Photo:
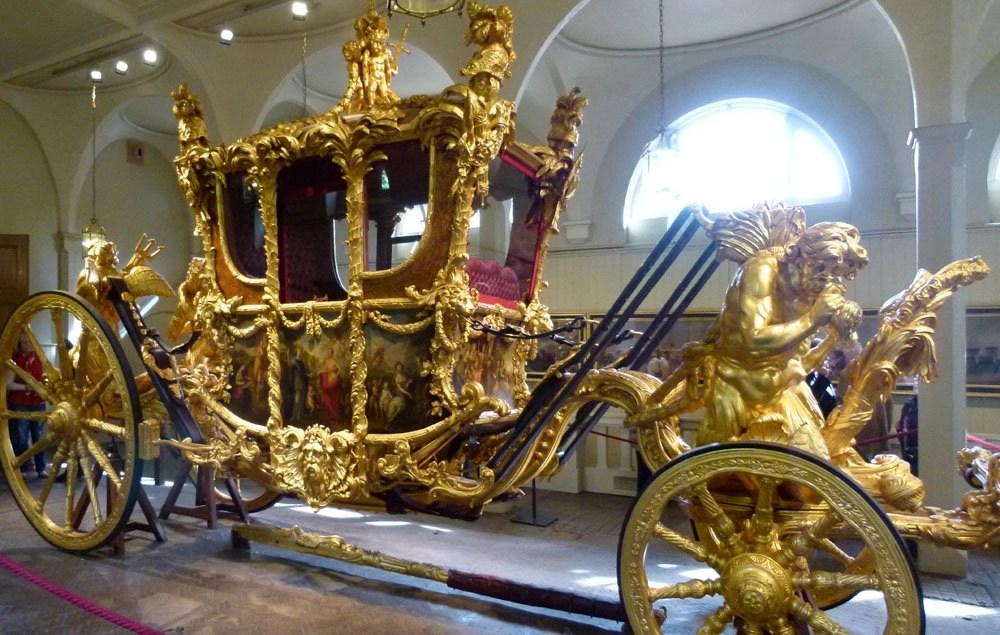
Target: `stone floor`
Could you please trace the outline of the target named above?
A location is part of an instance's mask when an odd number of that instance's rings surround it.
[[[392,633],[471,633],[622,633],[620,623],[497,601],[449,589],[445,585],[256,544],[247,552],[231,548],[229,521],[210,531],[203,521],[175,515],[166,521],[167,543],[155,543],[144,533],[132,532],[123,557],[104,549],[81,556],[61,552],[40,539],[23,518],[5,485],[0,479],[0,554],[77,594],[158,631],[177,634]],[[328,509],[316,513],[291,498],[253,517],[257,521],[341,535],[351,542],[408,559],[616,600],[616,549],[620,526],[630,503],[628,498],[592,494],[570,495],[538,492],[538,512],[558,517],[546,528],[511,522],[515,514],[529,515],[526,499],[508,508],[497,507],[476,522],[453,521],[420,514],[396,516]],[[1000,631],[1000,555],[986,551],[970,557],[970,576],[966,581],[924,576],[928,633],[980,634]],[[126,631],[73,605],[0,567],[0,633],[122,633]],[[705,601],[668,601],[668,632],[691,633],[715,607]],[[856,633],[872,633],[873,603],[861,597],[832,612],[840,622]],[[664,566],[666,575],[699,575],[700,564],[679,554]],[[154,502],[164,498],[166,487],[146,486]]]

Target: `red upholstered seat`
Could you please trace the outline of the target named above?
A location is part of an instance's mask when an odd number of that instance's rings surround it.
[[[495,261],[490,261],[473,258],[467,262],[466,269],[469,276],[471,286],[479,291],[482,302],[498,301],[502,304],[512,306],[521,298],[520,285],[517,275],[511,268],[505,267]]]

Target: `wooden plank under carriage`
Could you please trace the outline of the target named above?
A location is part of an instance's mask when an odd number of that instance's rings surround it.
[[[574,342],[536,387],[529,389],[525,370],[541,337],[558,336],[540,296],[547,246],[579,178],[578,132],[586,100],[577,88],[557,101],[545,146],[516,140],[514,104],[498,97],[514,58],[510,9],[472,3],[466,41],[477,48],[461,73],[470,79],[433,95],[399,97],[390,89],[401,48],[389,44],[388,23],[372,8],[356,22],[357,39],[344,46],[349,80],[343,99],[327,113],[283,123],[230,144],[210,145],[199,100],[183,85],[173,94],[181,145],[175,165],[204,253],[190,263],[169,336],[188,341],[170,351],[142,319],[138,297],[174,293],[149,265],[159,248],[144,237],[123,268],[110,242],[93,247],[74,293],[36,294],[16,310],[0,337],[0,355],[10,361],[20,339],[43,360],[41,380],[8,361],[0,373],[36,392],[47,405],[44,413],[20,414],[3,399],[2,416],[44,421],[44,438],[15,456],[7,426],[0,426],[0,461],[22,512],[42,537],[63,550],[86,551],[106,545],[124,532],[141,491],[142,462],[170,447],[197,470],[201,495],[215,502],[213,472],[226,484],[220,496],[245,518],[285,494],[317,506],[348,505],[476,518],[488,502],[516,495],[526,483],[558,472],[609,407],[622,408],[644,461],[655,472],[624,521],[619,552],[620,603],[583,602],[571,593],[506,584],[506,597],[628,621],[635,633],[670,629],[658,601],[719,595],[724,605],[703,624],[704,632],[720,632],[732,622],[747,633],[783,633],[802,625],[831,633],[843,630],[825,611],[864,589],[877,592],[884,605],[886,633],[922,632],[921,592],[900,535],[966,549],[1000,544],[1000,459],[987,453],[967,452],[963,465],[979,486],[950,512],[922,508],[922,484],[896,456],[864,461],[853,448],[853,438],[901,375],[934,375],[933,313],[954,290],[987,274],[981,258],[957,262],[932,275],[924,271],[879,314],[879,331],[851,367],[843,404],[824,421],[802,379],[836,346],[852,338],[860,313],[843,286],[868,260],[855,229],[837,222],[807,226],[803,210],[774,205],[712,218],[696,207],[683,210],[585,342]],[[723,259],[739,265],[717,322],[703,340],[685,346],[664,381],[641,371],[658,345]],[[308,534],[246,523],[234,526],[234,536],[431,577],[460,588],[496,593],[474,576],[400,560]],[[630,335],[625,326],[673,264],[690,259],[689,241],[703,227],[711,239],[663,303],[651,327],[609,364],[604,353]],[[652,569],[663,549],[679,549],[717,571],[710,579],[659,585]],[[26,482],[18,469],[37,451],[51,451],[54,465],[66,464],[65,481]],[[694,451],[680,437],[679,416],[703,409],[705,414]],[[670,505],[680,505],[696,531],[684,536],[662,520]],[[115,332],[123,326],[146,369],[133,374]],[[163,508],[169,513],[185,480],[180,477]],[[249,497],[235,480],[260,486]]]

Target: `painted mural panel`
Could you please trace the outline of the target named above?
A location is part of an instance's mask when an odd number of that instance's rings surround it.
[[[433,329],[429,328],[413,334],[396,334],[373,323],[365,325],[367,377],[366,384],[368,398],[366,408],[369,431],[376,433],[396,433],[412,431],[422,428],[433,422],[431,410],[430,378],[423,373],[424,364],[429,358],[430,345]],[[406,324],[412,316],[408,313],[400,311],[383,315],[393,324]]]

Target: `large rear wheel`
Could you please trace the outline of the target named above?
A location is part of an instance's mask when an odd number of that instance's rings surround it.
[[[688,626],[700,633],[721,633],[731,625],[746,634],[793,633],[800,624],[824,633],[875,632],[907,634],[923,633],[924,621],[919,583],[900,537],[876,503],[846,474],[815,456],[774,444],[738,443],[699,448],[667,464],[653,477],[633,505],[622,532],[619,548],[619,589],[632,629],[636,634],[661,633],[658,608],[667,610],[664,632],[680,632]],[[846,614],[821,609],[822,604],[863,592],[866,603],[865,624],[843,624]],[[857,560],[836,546],[847,541],[875,560],[873,565],[859,566]],[[679,617],[696,624],[679,624],[669,618],[673,609]],[[688,532],[692,524],[697,527],[697,538]]]
[[[32,296],[15,310],[0,335],[0,378],[4,383],[17,377],[43,400],[44,411],[24,412],[16,410],[3,390],[0,396],[0,462],[13,495],[26,518],[45,540],[66,551],[85,551],[104,546],[122,530],[130,517],[139,490],[141,473],[137,435],[140,407],[134,380],[118,339],[103,318],[81,298],[65,292],[46,292]],[[12,436],[17,420],[42,423],[41,438],[16,455]],[[39,381],[11,361],[20,340],[36,354],[42,364],[43,378]],[[44,453],[50,466],[47,477],[21,472],[37,453]]]

